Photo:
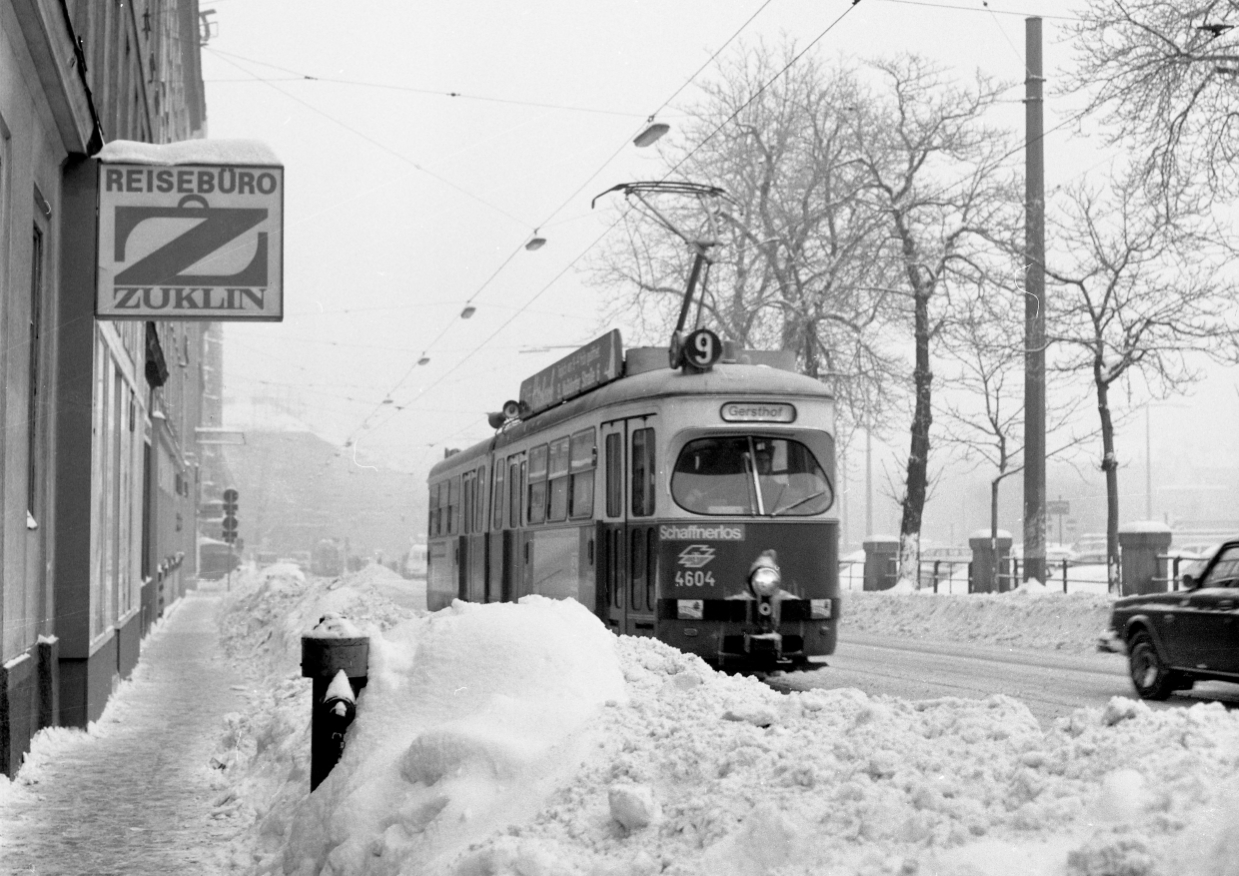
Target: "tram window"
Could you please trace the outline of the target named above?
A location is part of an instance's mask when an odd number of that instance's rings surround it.
[[[528,465],[528,502],[526,512],[526,519],[528,523],[534,524],[544,522],[546,513],[546,482],[548,458],[548,445],[541,445],[532,449],[529,454]]]
[[[462,504],[463,508],[462,521],[462,534],[468,534],[472,529],[472,516],[476,479],[476,474],[471,471],[462,475]]]
[[[655,603],[655,587],[657,580],[657,570],[658,554],[654,527],[649,527],[646,531],[647,540],[646,601],[646,608],[653,611]]]
[[[620,517],[623,512],[623,456],[622,437],[621,433],[611,433],[606,436],[606,500],[608,517]]]
[[[508,487],[509,507],[508,521],[510,527],[519,527],[521,522],[521,505],[523,494],[522,473],[525,460],[512,460],[509,465],[509,483]]]
[[[631,512],[634,517],[652,516],[655,508],[655,471],[654,428],[636,429],[632,434],[632,456],[631,465],[632,487],[632,499]]]
[[[478,467],[476,474],[474,502],[474,521],[473,532],[483,532],[486,528],[486,506],[487,488],[486,467]]]
[[[495,531],[503,528],[503,514],[505,503],[504,489],[505,483],[505,467],[504,460],[500,458],[496,460],[494,471],[492,499],[493,514],[492,519],[492,526]]]
[[[573,435],[571,439],[569,488],[569,516],[574,519],[590,517],[593,513],[594,476],[595,460],[595,429],[589,428]]]
[[[833,503],[833,489],[825,473],[809,448],[795,440],[754,436],[720,436],[697,439],[685,445],[678,458],[671,478],[671,490],[674,501],[683,508],[694,513],[716,515],[810,516],[825,512]]]
[[[548,474],[549,480],[548,521],[561,521],[567,518],[568,503],[569,438],[565,436],[550,443],[549,450]]]
[[[440,485],[432,485],[429,490],[428,513],[428,536],[433,537],[439,535],[437,527],[439,515],[439,489]]]
[[[459,531],[459,522],[458,517],[460,505],[461,481],[460,477],[453,477],[448,482],[448,499],[446,511],[446,532],[450,535]]]
[[[642,611],[650,607],[642,604],[642,598],[646,588],[646,547],[645,532],[640,528],[631,529],[629,558],[630,562],[630,584],[631,592],[629,605],[633,611]]]

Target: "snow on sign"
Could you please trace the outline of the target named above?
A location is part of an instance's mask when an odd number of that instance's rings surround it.
[[[101,319],[246,321],[280,321],[283,315],[282,260],[284,182],[282,165],[264,144],[242,140],[199,140],[160,145],[123,141],[110,142],[98,155],[98,272],[95,315]]]

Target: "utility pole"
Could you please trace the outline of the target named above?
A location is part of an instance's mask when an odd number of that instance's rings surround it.
[[[1045,210],[1044,177],[1042,38],[1042,18],[1029,16],[1026,20],[1026,137],[1025,374],[1024,559],[1023,581],[1045,582],[1045,541],[1046,517],[1045,494],[1045,349],[1044,214]]]
[[[868,538],[874,534],[873,515],[873,492],[872,469],[872,425],[867,421],[866,426],[865,480],[866,486],[866,529],[863,538]]]

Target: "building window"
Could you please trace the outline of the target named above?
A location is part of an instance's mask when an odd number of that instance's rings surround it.
[[[33,230],[30,302],[28,333],[29,350],[28,393],[27,501],[30,514],[37,520],[40,509],[38,505],[38,486],[44,480],[40,477],[39,428],[41,342],[40,344],[44,273],[44,255],[45,243],[43,231],[36,225]]]

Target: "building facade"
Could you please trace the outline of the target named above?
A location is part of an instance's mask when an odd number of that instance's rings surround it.
[[[0,379],[0,419],[4,427],[0,456],[0,771],[13,776],[38,729],[53,725],[83,726],[99,717],[112,691],[137,663],[143,632],[194,580],[201,467],[194,430],[219,414],[202,390],[220,355],[206,323],[107,322],[94,318],[95,211],[92,156],[113,139],[163,143],[206,136],[206,118],[199,49],[205,36],[197,0],[0,0]]]

